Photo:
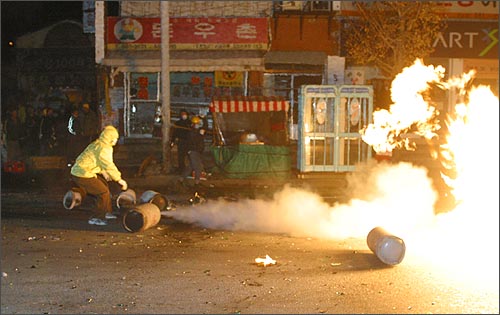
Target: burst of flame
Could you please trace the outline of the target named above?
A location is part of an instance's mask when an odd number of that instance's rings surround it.
[[[498,100],[487,86],[479,86],[471,89],[468,103],[457,104],[454,117],[450,116],[447,122],[449,133],[446,139],[446,143],[441,146],[441,153],[443,165],[454,174],[453,177],[445,175],[442,177],[451,188],[456,199],[461,202],[472,200],[479,206],[484,201],[492,202],[491,198],[498,190],[498,169],[499,158],[498,151],[498,119],[499,107]]]
[[[264,266],[270,265],[273,264],[273,265],[276,264],[276,260],[272,259],[271,257],[266,254],[266,257],[264,258],[256,258],[255,261],[258,264],[262,264]]]
[[[404,133],[408,132],[412,128],[416,129],[414,133],[429,139],[435,136],[435,131],[439,129],[439,123],[431,121],[437,114],[436,109],[425,101],[422,92],[426,91],[429,87],[429,83],[439,82],[443,78],[445,70],[442,66],[435,67],[431,65],[426,67],[419,58],[417,59],[413,66],[405,68],[401,73],[396,76],[391,86],[391,97],[394,102],[390,107],[390,111],[384,110],[380,110],[373,113],[373,122],[360,131],[363,141],[371,145],[376,152],[391,152],[395,148],[404,146],[408,150],[412,149],[409,139],[404,137]]]
[[[395,102],[388,111],[374,112],[374,122],[363,131],[363,140],[372,146],[376,152],[389,151],[403,143],[399,136],[413,125],[417,127],[416,133],[429,139],[433,137],[437,127],[429,121],[433,121],[435,109],[427,103],[421,95],[428,87],[430,82],[443,89],[457,89],[460,100],[448,115],[446,123],[448,128],[444,143],[440,147],[439,157],[446,170],[442,175],[445,182],[450,188],[457,204],[451,212],[436,215],[434,223],[428,226],[418,235],[408,235],[408,247],[418,258],[422,258],[444,272],[471,285],[475,284],[482,288],[498,290],[499,248],[498,240],[499,232],[498,214],[499,204],[498,196],[499,186],[499,100],[486,85],[467,89],[474,75],[474,71],[451,78],[445,82],[441,81],[444,72],[442,67],[424,66],[418,59],[413,66],[406,68],[395,79],[391,88],[392,98]],[[475,268],[471,266],[471,262],[478,262],[481,267]]]
[[[468,95],[468,102],[457,104],[455,114],[447,119],[448,132],[446,143],[441,146],[441,154],[443,166],[452,171],[453,176],[442,175],[458,203],[452,212],[438,215],[436,230],[440,232],[438,236],[444,240],[455,255],[448,255],[445,261],[449,262],[452,270],[455,274],[463,277],[468,274],[463,271],[470,267],[470,259],[480,261],[481,266],[472,277],[477,281],[482,282],[482,287],[490,285],[498,290],[499,246],[499,201],[498,197],[499,181],[499,100],[487,86],[472,87]]]

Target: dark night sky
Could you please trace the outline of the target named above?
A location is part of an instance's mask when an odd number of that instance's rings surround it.
[[[50,25],[61,20],[67,19],[71,19],[82,22],[82,1],[1,1],[1,19],[2,34],[10,35],[11,37],[15,37],[29,33]]]
[[[9,55],[9,49],[12,48],[8,46],[9,41],[14,41],[18,37],[33,32],[62,20],[69,19],[82,23],[83,14],[82,11],[82,1],[5,1],[1,0],[1,8],[2,60]]]

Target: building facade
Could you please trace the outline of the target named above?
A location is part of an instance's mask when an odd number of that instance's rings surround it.
[[[290,102],[289,125],[293,126],[297,119],[297,105],[301,85],[320,84],[377,84],[378,69],[346,63],[341,47],[342,20],[356,15],[353,3],[342,1],[169,1],[169,47],[170,105],[172,122],[176,120],[180,109],[186,109],[194,115],[210,115],[208,108],[211,98],[222,96],[282,96]],[[119,126],[126,138],[153,138],[161,136],[156,125],[161,106],[160,83],[161,66],[160,1],[121,1],[118,16],[104,16],[106,2],[97,0],[95,21],[96,43],[96,62],[99,66],[98,83],[103,122]],[[475,82],[488,84],[498,93],[498,3],[491,1],[450,1],[439,3],[441,12],[447,21],[448,26],[433,43],[435,50],[427,62],[444,65],[451,77],[473,68],[477,70]],[[448,110],[454,100],[452,95],[441,95],[437,101],[441,110]],[[380,87],[374,87],[375,95]]]
[[[50,106],[55,109],[70,104],[78,104],[83,101],[92,102],[97,98],[95,94],[96,86],[96,77],[94,57],[94,40],[92,36],[84,34],[82,24],[71,20],[64,20],[32,33],[26,34],[18,38],[16,42],[16,57],[18,90],[23,92],[23,101],[36,107]]]

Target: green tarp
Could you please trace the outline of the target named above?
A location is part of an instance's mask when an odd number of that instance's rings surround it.
[[[287,178],[290,176],[291,164],[290,151],[287,146],[251,145],[240,144],[236,146],[212,146],[211,150],[217,165],[224,175],[229,178]]]

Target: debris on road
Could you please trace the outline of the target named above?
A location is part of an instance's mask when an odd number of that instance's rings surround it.
[[[264,267],[268,265],[272,265],[276,264],[276,260],[273,259],[269,256],[267,254],[265,258],[256,258],[255,261],[258,264],[262,264]]]

